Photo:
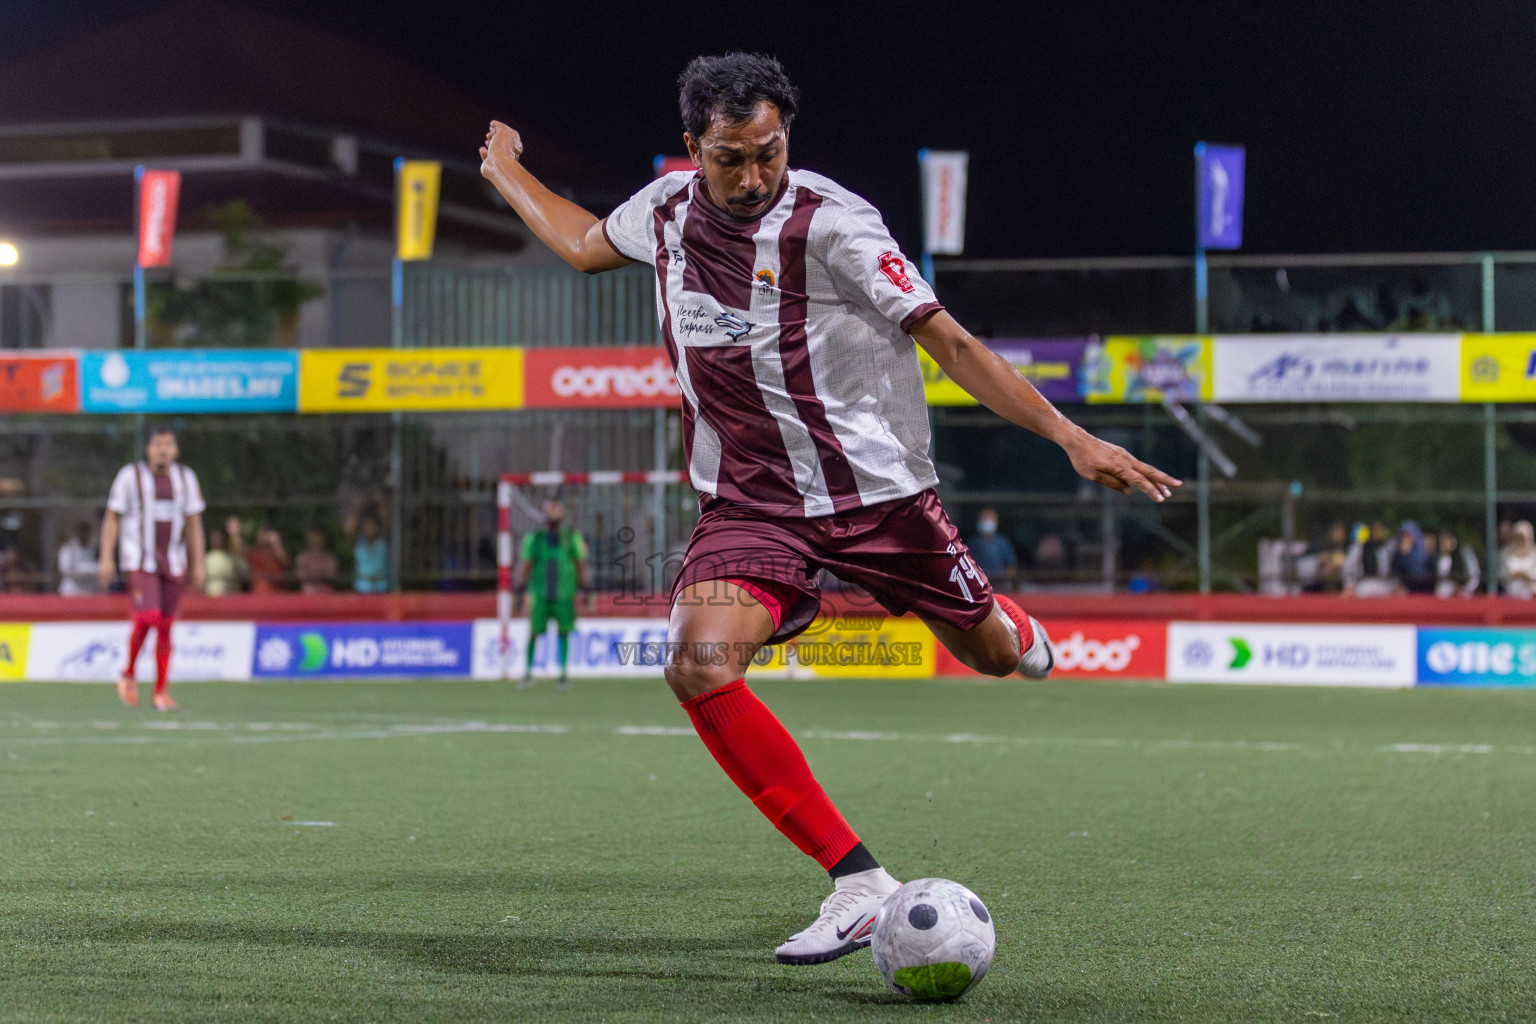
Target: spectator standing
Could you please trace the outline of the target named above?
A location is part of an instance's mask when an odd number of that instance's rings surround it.
[[[1412,519],[1403,523],[1399,531],[1396,550],[1393,555],[1391,566],[1392,575],[1400,588],[1410,594],[1429,594],[1435,591],[1435,570],[1433,558],[1421,529]]]
[[[359,593],[383,593],[389,590],[389,553],[382,522],[376,514],[368,512],[355,522],[350,531],[353,535],[354,575],[354,589]]]
[[[57,568],[60,576],[59,593],[63,596],[84,596],[98,593],[98,583],[97,574],[99,562],[97,550],[93,544],[90,525],[83,521],[76,524],[73,534],[57,553]]]
[[[232,516],[226,523],[226,529],[216,528],[210,531],[206,559],[206,570],[205,593],[212,597],[241,592],[245,573],[242,561],[231,551],[230,536],[239,534],[240,521]]]
[[[1346,527],[1342,522],[1335,522],[1330,526],[1324,541],[1302,559],[1310,557],[1313,567],[1310,581],[1302,586],[1303,591],[1321,593],[1338,593],[1346,590],[1346,567],[1349,559],[1350,549]],[[1298,580],[1302,577],[1301,560],[1298,560],[1297,570]]]
[[[1500,575],[1505,593],[1509,596],[1528,599],[1536,595],[1536,532],[1529,521],[1521,520],[1513,524],[1508,543],[1501,553]]]
[[[1010,590],[1014,588],[1017,572],[1017,558],[1015,550],[1010,540],[998,532],[998,516],[995,508],[985,507],[979,511],[975,533],[968,543],[974,563],[997,586]]]
[[[338,570],[338,561],[336,556],[329,548],[327,535],[317,525],[307,530],[305,549],[299,554],[296,564],[296,570],[301,592],[307,594],[330,593],[333,589]]]
[[[1453,530],[1443,527],[1439,533],[1438,553],[1436,559],[1436,595],[1443,598],[1458,596],[1469,597],[1476,595],[1481,582],[1480,564],[1475,553],[1470,546],[1462,544]]]

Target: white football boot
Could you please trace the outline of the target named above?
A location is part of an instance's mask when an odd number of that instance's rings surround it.
[[[1019,674],[1034,679],[1046,679],[1054,670],[1054,656],[1048,636],[1040,622],[1031,616],[1026,616],[1033,631],[1034,639],[1029,649],[1024,652],[1018,670]]]
[[[831,895],[822,903],[818,918],[807,928],[793,935],[776,950],[777,961],[795,965],[812,965],[828,962],[869,946],[877,913],[887,898],[901,886],[883,867],[838,877]]]

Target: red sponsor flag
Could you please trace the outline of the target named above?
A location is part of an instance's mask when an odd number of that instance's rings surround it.
[[[139,242],[137,263],[141,267],[161,267],[170,265],[181,179],[180,171],[170,170],[153,170],[141,167],[135,171],[138,182]]]
[[[680,403],[680,391],[665,349],[658,347],[584,347],[580,348],[529,348],[524,353],[525,408],[562,408],[677,407]]]

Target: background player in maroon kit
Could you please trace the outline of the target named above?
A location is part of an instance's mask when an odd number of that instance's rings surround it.
[[[1163,501],[1180,482],[1068,422],[1006,361],[973,338],[942,307],[866,201],[819,174],[788,168],[788,134],[799,96],[772,58],[737,53],[693,60],[680,79],[685,141],[697,171],[664,175],[602,220],[544,188],[522,164],[518,133],[494,121],[481,149],[482,171],[539,237],[573,267],[591,274],[641,260],[655,267],[661,328],[683,393],[684,445],[702,513],[673,591],[667,680],[713,757],[770,821],[832,876],[833,890],[815,921],[776,949],[781,962],[822,963],[867,946],[877,908],[899,884],[877,863],[816,781],[791,734],[743,682],[757,647],[795,637],[816,615],[822,569],[863,587],[892,613],[915,612],[961,662],[986,674],[1046,677],[1054,664],[1043,629],[1011,600],[993,593],[937,499],[916,341],[954,381],[998,414],[1059,444],[1080,475],[1109,487]]]
[[[134,667],[150,630],[156,630],[156,681],[153,701],[156,710],[171,711],[177,706],[168,693],[168,668],[172,650],[171,631],[182,593],[187,584],[199,590],[204,580],[205,542],[202,519],[205,505],[195,473],[177,461],[180,452],[172,429],[156,427],[148,432],[143,461],[124,466],[114,479],[102,525],[99,573],[103,590],[110,584],[120,564],[132,602],[133,612],[128,659],[118,683],[119,696],[127,707],[137,706],[138,696]]]

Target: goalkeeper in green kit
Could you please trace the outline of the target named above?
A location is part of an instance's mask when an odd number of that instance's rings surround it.
[[[563,525],[564,505],[558,498],[550,497],[544,503],[545,529],[524,536],[514,585],[515,599],[514,614],[520,614],[525,590],[532,590],[523,687],[531,684],[536,639],[545,632],[551,619],[555,621],[558,633],[559,688],[568,687],[569,637],[575,628],[578,592],[590,599],[590,576],[587,544],[579,531]]]

